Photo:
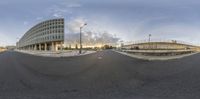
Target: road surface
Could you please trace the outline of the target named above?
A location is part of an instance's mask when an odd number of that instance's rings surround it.
[[[108,51],[102,51],[92,54],[78,57],[58,58],[49,58],[29,55],[11,51],[0,53],[0,99],[200,99],[200,54],[198,54],[180,59],[176,60],[160,61],[148,61],[136,59],[126,56],[120,54],[112,51],[106,50]]]

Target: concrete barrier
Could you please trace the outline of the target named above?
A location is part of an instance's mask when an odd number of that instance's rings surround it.
[[[145,55],[154,56],[170,56],[177,55],[186,54],[193,53],[196,51],[190,50],[122,50],[123,52],[137,54]]]
[[[197,53],[192,53],[177,55],[170,55],[172,56],[168,55],[169,56],[165,55],[161,56],[162,55],[158,56],[153,55],[155,56],[151,55],[144,55],[140,53],[141,54],[135,54],[119,51],[121,50],[116,50],[114,51],[124,55],[134,58],[139,59],[151,61],[155,61],[159,60],[160,61],[171,60],[178,59],[190,56],[195,54]]]

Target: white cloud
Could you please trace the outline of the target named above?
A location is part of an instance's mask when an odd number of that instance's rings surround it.
[[[24,21],[23,23],[24,25],[28,25],[28,21]]]
[[[76,33],[80,31],[80,27],[83,26],[86,22],[87,24],[86,19],[85,19],[81,17],[77,17],[79,18],[72,19],[67,25],[68,30],[72,33]]]
[[[106,44],[113,45],[117,44],[117,42],[121,39],[116,37],[110,33],[106,32],[101,33],[97,33],[89,31],[86,32],[84,32],[83,31],[82,36],[83,45],[92,46],[98,45],[102,45]],[[68,44],[72,45],[79,44],[79,40],[80,34],[78,33],[69,33],[64,36],[66,37],[65,40],[66,44]]]
[[[82,7],[81,6],[81,4],[77,4],[73,3],[75,4],[68,4],[67,7],[72,8]]]
[[[44,18],[42,17],[37,17],[36,20],[42,20]]]
[[[62,6],[55,5],[51,7],[50,7],[48,11],[51,16],[56,17],[62,17],[67,13],[71,13],[71,12],[67,10],[69,9],[63,8],[62,7]]]
[[[79,4],[69,4],[68,7],[71,8],[78,8],[82,6]]]
[[[62,14],[58,13],[54,13],[53,16],[57,18],[63,17],[62,16]]]
[[[68,1],[66,2],[67,1],[60,3],[60,5],[65,7],[66,8],[77,8],[82,7],[82,4],[79,3],[74,1],[70,2]]]
[[[133,27],[129,36],[126,40],[129,41],[148,40],[148,35],[151,34],[152,34],[151,39],[154,40],[175,40],[182,41],[190,43],[197,45],[199,45],[200,43],[198,38],[200,38],[200,30],[197,26],[189,24],[176,23],[176,24],[171,23],[155,24],[151,25],[153,26],[146,25],[150,23],[147,22],[145,21],[140,23],[138,22],[132,22],[136,25],[130,25]],[[127,32],[126,34],[128,34]]]
[[[103,31],[102,33],[102,31],[90,30],[90,26],[91,26],[89,22],[89,25],[85,27],[83,31],[82,32],[82,36],[84,44],[85,45],[93,46],[96,45],[112,44],[116,44],[120,39],[111,33],[109,32]],[[80,17],[76,18],[71,19],[71,21],[67,24],[67,28],[68,32],[65,37],[66,37],[65,40],[66,43],[69,44],[73,45],[74,44],[78,44],[79,42],[79,37],[80,27],[83,26],[86,22],[87,24],[87,20],[82,17]]]
[[[72,12],[73,8],[81,7],[81,4],[75,3],[68,3],[70,2],[66,3],[65,2],[60,4],[54,5],[51,7],[50,7],[48,12],[50,12],[48,13],[54,17],[63,17],[67,14],[72,14],[73,10]]]

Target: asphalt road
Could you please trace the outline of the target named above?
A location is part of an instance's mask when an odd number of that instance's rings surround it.
[[[10,51],[6,51],[8,52],[0,53],[0,99],[200,99],[200,54],[198,54],[180,59],[176,60],[160,61],[148,61],[136,59],[126,56],[120,54],[112,51],[102,51],[92,54],[78,57],[60,58],[48,58],[36,56],[29,55]]]

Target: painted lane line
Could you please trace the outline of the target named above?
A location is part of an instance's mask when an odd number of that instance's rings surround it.
[[[98,57],[98,59],[102,59],[102,57]]]

